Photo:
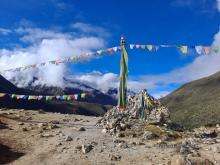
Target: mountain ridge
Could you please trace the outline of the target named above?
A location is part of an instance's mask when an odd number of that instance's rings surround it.
[[[161,102],[166,106],[167,106],[171,113],[171,118],[173,121],[183,125],[189,128],[198,127],[204,125],[212,125],[220,123],[220,72],[217,73],[185,84],[176,90],[169,94],[163,98],[161,98]]]

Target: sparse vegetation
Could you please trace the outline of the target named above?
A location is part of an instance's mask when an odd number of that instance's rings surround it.
[[[194,81],[186,84],[167,96],[161,99],[162,103],[167,106],[171,114],[171,120],[175,122],[185,126],[187,128],[191,128],[198,127],[204,125],[214,125],[220,122],[220,72],[219,72],[211,76]]]

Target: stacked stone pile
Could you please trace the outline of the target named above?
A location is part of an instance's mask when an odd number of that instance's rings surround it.
[[[161,125],[165,125],[170,122],[170,115],[168,109],[161,104],[160,101],[149,95],[146,90],[141,91],[141,92],[134,96],[128,96],[126,109],[122,110],[118,109],[118,107],[114,107],[106,113],[102,119],[98,122],[98,125],[102,126],[104,128],[103,132],[109,132],[112,134],[114,134],[118,132],[126,130],[128,128],[130,128],[136,124],[134,123],[143,122],[148,124]]]

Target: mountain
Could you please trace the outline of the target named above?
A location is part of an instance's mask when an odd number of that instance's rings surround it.
[[[161,100],[164,105],[168,107],[171,113],[171,118],[172,120],[189,128],[196,127],[204,125],[211,125],[215,124],[220,123],[220,72],[215,74],[208,77],[193,81],[184,85],[170,94],[163,98]]]
[[[58,87],[38,86],[31,86],[31,82],[28,87],[24,88],[19,88],[14,85],[9,81],[4,78],[5,77],[0,76],[0,93],[11,93],[27,95],[53,95],[72,94],[84,92],[90,92],[91,96],[89,96],[85,101],[87,102],[71,101],[72,102],[64,101],[49,101],[51,102],[38,101],[14,100],[6,96],[0,99],[0,108],[5,107],[9,108],[28,109],[44,109],[45,111],[49,111],[65,113],[75,113],[83,115],[93,115],[97,116],[102,115],[113,105],[116,104],[116,99],[97,90],[83,84],[72,82],[72,84],[73,88],[67,88],[63,89]]]
[[[67,86],[64,88],[54,86],[42,85],[32,85],[34,84],[33,80],[29,85],[23,88],[30,90],[35,91],[42,94],[43,95],[69,95],[74,94],[81,93],[85,92],[90,94],[90,98],[89,96],[85,101],[90,103],[94,103],[106,105],[116,105],[117,103],[116,97],[108,93],[104,93],[99,90],[93,88],[87,85],[80,82],[73,81],[66,78],[62,78],[64,79],[64,84]],[[35,79],[36,81],[36,78]]]

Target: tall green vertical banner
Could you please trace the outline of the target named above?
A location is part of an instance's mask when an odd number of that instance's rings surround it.
[[[121,39],[121,45],[122,49],[120,65],[120,81],[119,90],[118,103],[119,109],[124,109],[126,108],[126,104],[127,88],[128,71],[128,56],[125,46],[125,39],[123,36]]]

